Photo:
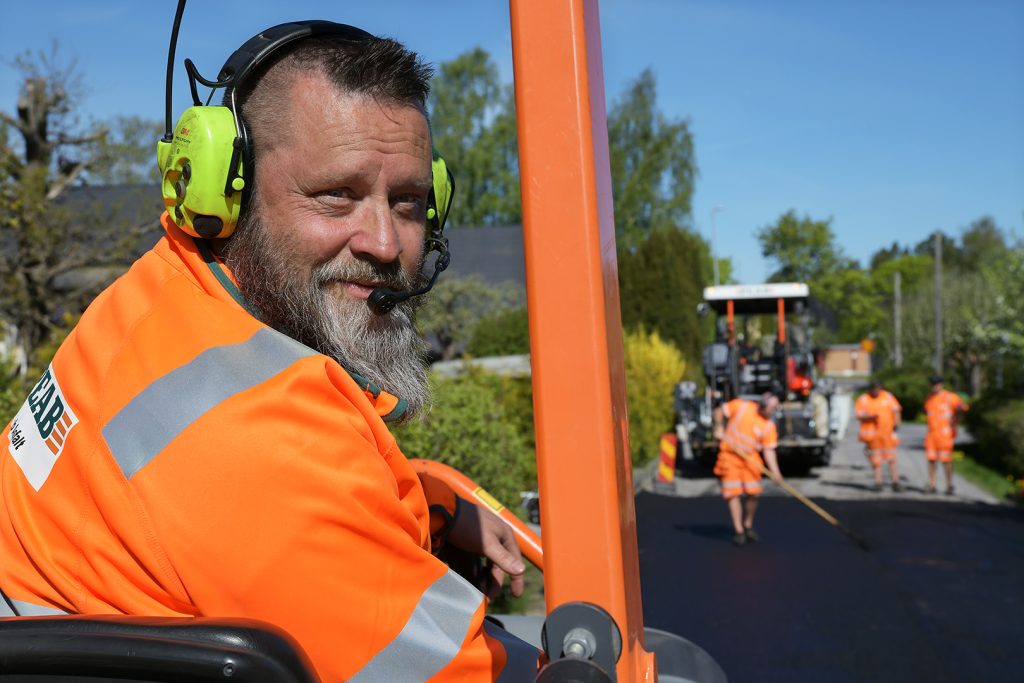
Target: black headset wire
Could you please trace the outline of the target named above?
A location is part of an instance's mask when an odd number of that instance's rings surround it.
[[[169,143],[173,141],[172,106],[174,60],[178,35],[182,17],[185,8],[186,0],[179,0],[177,7],[173,24],[168,53],[166,80],[165,121],[165,134],[162,141]]]

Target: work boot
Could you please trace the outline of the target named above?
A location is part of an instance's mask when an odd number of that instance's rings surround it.
[[[930,494],[935,494],[937,490],[935,485],[929,484],[928,484],[925,489],[925,493]]]
[[[893,482],[892,485],[892,491],[895,492],[901,492],[903,489],[902,485],[898,482]]]
[[[883,491],[883,487],[884,488],[882,483],[875,483],[873,486],[873,490],[877,492],[879,492]]]
[[[949,485],[946,490],[946,494],[951,496],[955,493],[953,485]]]
[[[746,544],[748,538],[745,533],[736,533],[733,537],[732,541],[734,545],[738,547]]]
[[[751,528],[746,528],[745,533],[746,541],[751,542],[756,542],[760,541],[759,535]]]

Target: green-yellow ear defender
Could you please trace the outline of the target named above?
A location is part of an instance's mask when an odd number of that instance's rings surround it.
[[[252,145],[247,127],[234,102],[234,96],[258,67],[286,46],[308,37],[333,37],[351,41],[360,41],[372,38],[371,34],[352,26],[320,20],[285,23],[266,30],[248,40],[228,58],[214,82],[203,78],[189,59],[184,60],[194,104],[179,117],[176,127],[171,128],[171,89],[174,54],[184,1],[180,0],[171,37],[167,74],[166,133],[157,144],[157,162],[160,173],[163,202],[172,220],[186,233],[199,238],[227,238],[234,232],[253,178]],[[428,248],[438,249],[454,190],[452,177],[443,160],[436,153],[433,160],[433,190],[427,210],[429,228]],[[198,95],[196,82],[213,89],[228,88],[231,106],[204,105]]]

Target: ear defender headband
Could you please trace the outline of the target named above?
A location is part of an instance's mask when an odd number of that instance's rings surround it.
[[[179,0],[168,54],[165,135],[157,144],[157,162],[161,177],[161,190],[165,207],[171,218],[184,232],[198,238],[227,238],[234,232],[253,177],[252,142],[246,125],[238,110],[234,97],[260,65],[287,46],[309,37],[332,37],[355,42],[374,38],[371,34],[349,25],[317,20],[286,23],[270,28],[251,38],[230,56],[214,81],[203,78],[189,58],[185,62],[193,103],[180,117],[175,128],[171,128],[173,60],[185,0]],[[453,179],[442,158],[435,152],[432,164],[433,186],[427,209],[428,228],[427,249],[439,251],[447,266],[447,241],[442,234],[454,191]],[[231,106],[203,105],[198,95],[196,81],[213,90],[229,88]]]

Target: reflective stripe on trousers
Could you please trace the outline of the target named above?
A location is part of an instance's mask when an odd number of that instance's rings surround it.
[[[0,589],[0,617],[35,616],[43,616],[64,615],[68,613],[61,610],[50,607],[43,606],[10,598]]]
[[[448,570],[424,592],[401,632],[350,679],[350,683],[420,683],[430,679],[456,658],[468,633],[473,617],[484,598],[480,592],[455,572]],[[536,673],[537,651],[530,647],[511,647],[505,640],[523,642],[506,633],[498,638],[505,646],[507,662],[498,681],[532,680]],[[521,673],[526,671],[528,656],[524,656],[527,648],[532,651],[532,668],[527,679]]]
[[[260,328],[247,341],[207,349],[190,361],[155,380],[138,394],[102,428],[102,435],[125,477],[129,479],[146,465],[190,425],[228,399],[269,379],[302,358],[317,354],[313,350],[290,338],[269,328]]]

